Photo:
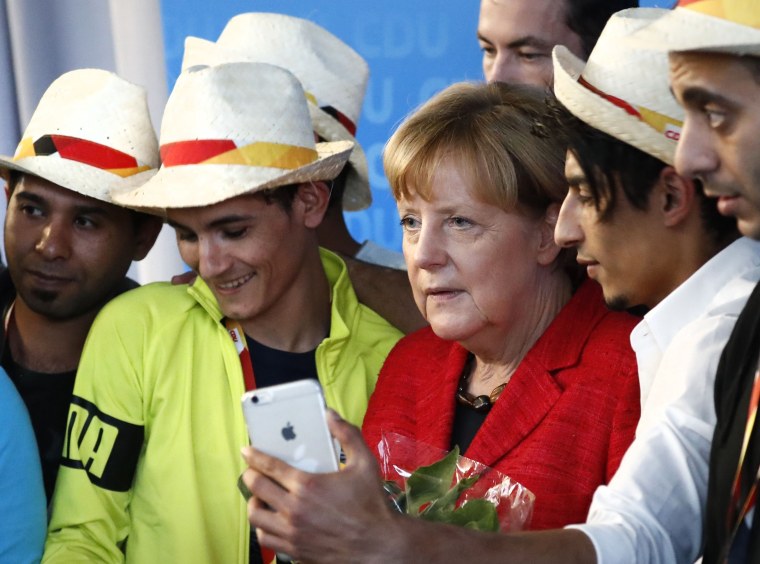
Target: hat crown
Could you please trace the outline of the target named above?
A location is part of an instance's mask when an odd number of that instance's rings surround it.
[[[274,13],[245,13],[233,17],[226,25],[217,42],[191,37],[186,38],[182,65],[183,69],[196,65],[216,65],[240,61],[268,63],[285,68],[294,74],[302,84],[308,99],[313,129],[321,139],[328,141],[356,141],[355,135],[364,100],[370,68],[357,52],[331,33],[314,23],[300,18]],[[344,210],[359,210],[368,206],[372,201],[366,157],[360,145],[356,144],[349,159],[342,201]]]
[[[666,53],[635,48],[626,38],[662,15],[666,10],[646,8],[633,8],[616,13],[608,21],[587,62],[582,61],[563,46],[555,46],[553,53],[555,76],[555,93],[560,102],[577,117],[596,129],[633,146],[665,162],[672,164],[683,118],[683,111],[669,92],[667,58]]]
[[[38,104],[13,157],[0,156],[0,168],[33,175],[83,195],[111,203],[116,191],[129,189],[144,182],[156,173],[159,163],[158,143],[150,118],[145,90],[110,72],[98,69],[80,69],[65,73],[51,83]]]
[[[741,25],[760,29],[760,12],[756,0],[680,0],[677,5],[678,8],[686,9],[706,15],[726,20]]]
[[[623,39],[647,25],[668,11],[655,8],[635,8],[616,13],[609,19],[582,72],[583,78],[594,87],[609,95],[620,99],[632,105],[656,112],[678,123],[682,122],[684,114],[683,110],[670,93],[668,79],[668,62],[665,53],[633,48]]]
[[[23,135],[23,139],[34,142],[45,136],[57,135],[88,141],[111,148],[136,158],[139,163],[155,168],[159,165],[157,141],[151,121],[144,89],[121,78],[114,73],[98,69],[79,69],[63,74],[52,83],[43,95]]]
[[[166,105],[160,136],[161,147],[171,143],[194,140],[230,140],[238,147],[264,142],[314,149],[315,143],[304,92],[298,80],[287,70],[265,63],[230,63],[212,67],[197,66],[186,69],[179,77]]]
[[[235,16],[228,22],[216,43],[209,42],[190,37],[186,40],[183,68],[197,64],[217,64],[236,61],[263,62],[287,68],[300,80],[306,92],[315,98],[318,107],[331,106],[349,118],[354,126],[358,123],[368,80],[369,70],[367,63],[357,52],[331,33],[313,22],[299,18],[276,13],[246,13]]]
[[[167,102],[161,129],[161,146],[162,166],[156,175],[146,183],[132,190],[115,194],[115,200],[126,206],[158,213],[167,209],[206,206],[258,191],[307,182],[333,180],[344,168],[354,144],[351,140],[315,143],[308,105],[301,83],[287,70],[270,64],[237,62],[211,66],[194,66],[182,71]]]

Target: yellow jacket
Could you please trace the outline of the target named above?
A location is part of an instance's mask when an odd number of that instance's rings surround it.
[[[239,400],[245,389],[237,351],[221,321],[223,316],[209,288],[199,278],[192,287],[152,284],[125,294],[106,305],[92,327],[79,367],[70,413],[62,464],[53,501],[53,511],[43,562],[228,563],[248,563],[249,528],[244,501],[235,484],[244,467],[239,450],[249,442]],[[316,349],[317,370],[327,404],[352,423],[360,425],[382,363],[401,334],[373,311],[358,303],[343,262],[334,254],[321,250],[323,265],[332,288],[332,314],[330,334]]]

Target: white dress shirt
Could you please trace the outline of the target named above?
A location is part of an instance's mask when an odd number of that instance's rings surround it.
[[[694,562],[700,553],[711,441],[716,419],[713,398],[713,388],[718,361],[738,316],[760,277],[760,243],[742,237],[715,256],[645,316],[631,334],[631,343],[637,356],[642,393],[642,416],[636,436],[609,485],[597,488],[586,524],[571,526],[584,532],[593,542],[599,564],[644,562],[649,563]]]

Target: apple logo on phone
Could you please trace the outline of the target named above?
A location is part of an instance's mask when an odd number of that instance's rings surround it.
[[[293,427],[290,422],[287,422],[287,425],[282,428],[281,433],[283,437],[286,441],[290,441],[295,439],[296,435]]]

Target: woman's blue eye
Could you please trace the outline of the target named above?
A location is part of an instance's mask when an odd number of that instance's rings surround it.
[[[472,226],[472,222],[466,218],[460,217],[456,216],[458,217],[452,217],[450,220],[451,224],[459,228]]]
[[[408,229],[414,229],[418,227],[419,223],[417,219],[413,217],[407,216],[400,219],[400,224],[403,228]]]

